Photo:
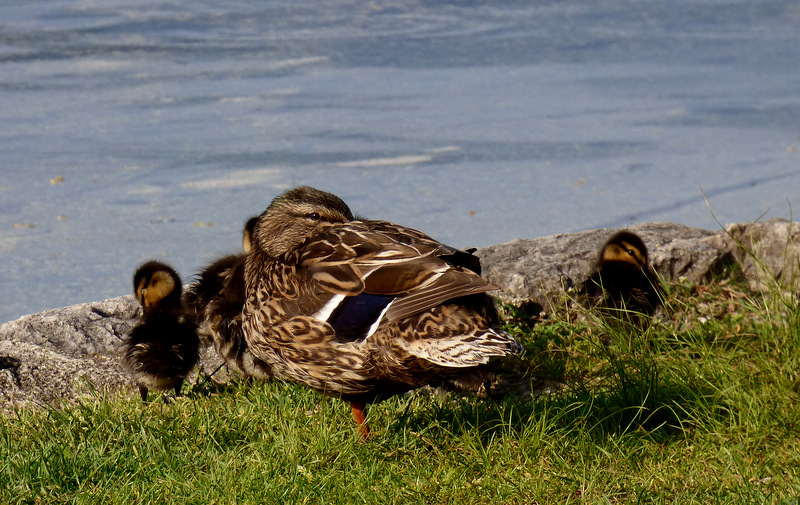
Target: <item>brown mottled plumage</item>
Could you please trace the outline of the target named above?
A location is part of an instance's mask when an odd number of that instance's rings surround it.
[[[192,368],[197,363],[199,342],[194,322],[188,316],[181,298],[182,286],[180,278],[173,268],[157,261],[150,261],[139,267],[133,277],[134,293],[142,306],[143,314],[140,323],[132,329],[124,343],[123,356],[123,365],[131,374],[139,389],[142,400],[146,402],[149,389],[160,390],[174,389],[179,394],[184,380]]]
[[[272,377],[271,367],[251,354],[242,331],[242,313],[245,297],[244,271],[246,254],[230,254],[217,260],[202,270],[197,281],[188,287],[185,296],[187,305],[192,308],[197,325],[201,334],[211,339],[218,354],[225,362],[227,367],[242,374],[244,378],[268,379]],[[249,219],[245,227],[243,237],[243,248],[245,253],[249,251],[251,246],[251,234],[256,222],[256,217]]]
[[[450,248],[415,230],[383,221],[355,220],[347,205],[338,196],[308,187],[299,187],[276,197],[255,225],[245,268],[246,300],[244,312],[244,334],[252,353],[271,366],[276,375],[350,402],[363,437],[368,433],[364,410],[367,404],[416,388],[457,379],[481,371],[491,359],[521,352],[521,347],[510,335],[495,327],[496,315],[486,292],[497,289],[474,272],[478,259],[466,252]]]
[[[593,272],[585,284],[585,290],[591,305],[611,309],[618,317],[627,314],[636,317],[642,314],[651,315],[660,304],[663,293],[656,273],[648,263],[648,254],[646,246],[639,236],[627,230],[622,230],[611,236],[601,249]]]

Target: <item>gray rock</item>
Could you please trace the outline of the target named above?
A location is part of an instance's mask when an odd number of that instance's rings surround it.
[[[123,339],[142,311],[131,295],[103,301],[77,305],[24,316],[0,326],[0,397],[3,401],[0,407],[6,412],[19,407],[50,405],[77,400],[82,395],[91,392],[90,383],[100,391],[114,391],[130,382],[123,370],[117,357]]]
[[[134,395],[131,381],[122,370],[119,359],[122,342],[140,314],[140,307],[131,295],[63,308],[29,315],[0,326],[0,410],[7,411],[15,407],[35,405],[55,405],[62,401],[73,401],[92,389],[85,385],[91,383],[96,391],[113,391],[128,387]],[[736,261],[740,262],[754,289],[772,289],[775,281],[785,288],[798,289],[798,245],[800,241],[800,224],[778,219],[762,223],[729,225],[726,230],[717,233],[670,223],[653,223],[634,225],[630,229],[641,236],[649,249],[650,261],[661,277],[667,281],[685,278],[694,282],[705,282]],[[573,295],[589,276],[600,248],[615,230],[601,229],[534,239],[518,239],[507,243],[479,249],[485,277],[503,288],[496,293],[504,300],[517,303],[531,301],[538,304],[546,311],[557,311],[567,295]],[[199,366],[207,373],[217,370],[222,362],[211,347],[206,347]],[[226,381],[227,375],[218,373],[214,376]]]
[[[800,263],[798,254],[800,250],[800,222],[791,222],[778,217],[764,222],[731,224],[726,226],[725,232],[717,234],[707,241],[719,250],[729,250],[740,265],[751,289],[755,291],[769,291],[778,287],[796,292],[800,289]]]
[[[0,326],[0,340],[8,340],[32,343],[45,349],[54,350],[65,356],[80,358],[92,355],[116,355],[121,347],[124,337],[137,322],[136,318],[141,315],[141,309],[132,294],[102,301],[76,305],[42,312],[25,316]]]
[[[29,342],[6,340],[0,342],[0,410],[7,414],[16,408],[44,406],[57,406],[65,402],[72,402],[83,396],[89,396],[118,390],[131,382],[119,365],[119,360],[111,356],[73,357]]]

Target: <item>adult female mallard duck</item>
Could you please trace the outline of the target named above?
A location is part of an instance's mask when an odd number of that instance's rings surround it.
[[[245,298],[244,272],[246,255],[251,246],[251,234],[257,218],[251,218],[245,226],[243,240],[244,253],[227,255],[221,258],[202,270],[197,281],[188,288],[185,295],[186,302],[192,309],[201,335],[210,337],[219,356],[224,360],[227,367],[242,374],[243,378],[270,379],[273,374],[270,366],[253,355],[248,348],[242,329],[242,314]]]
[[[132,329],[124,343],[123,354],[123,365],[131,374],[139,389],[142,401],[146,402],[149,389],[162,390],[173,389],[178,396],[184,380],[198,360],[199,340],[194,323],[187,313],[182,301],[182,286],[180,277],[169,265],[156,261],[149,261],[138,268],[133,277],[134,293],[142,306],[143,313],[140,323]]]
[[[244,334],[252,353],[271,366],[276,375],[350,402],[361,436],[367,436],[365,405],[422,386],[456,380],[482,370],[492,359],[521,352],[521,347],[510,335],[495,327],[494,309],[485,293],[498,288],[473,272],[477,260],[471,254],[448,247],[418,231],[384,221],[355,220],[348,206],[338,196],[309,187],[298,187],[275,198],[256,223],[245,267],[246,301],[244,311]]]
[[[628,314],[636,318],[641,315],[651,315],[661,303],[663,292],[657,275],[648,262],[648,251],[642,239],[634,233],[627,230],[621,230],[610,237],[601,248],[594,270],[585,283],[585,291],[592,305],[610,309],[619,317]]]

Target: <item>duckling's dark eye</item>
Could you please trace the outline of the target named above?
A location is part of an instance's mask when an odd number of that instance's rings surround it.
[[[320,221],[321,217],[319,213],[313,212],[307,215],[308,218],[313,221]]]
[[[626,252],[631,256],[634,256],[635,258],[635,254],[634,250],[630,249],[629,248]]]

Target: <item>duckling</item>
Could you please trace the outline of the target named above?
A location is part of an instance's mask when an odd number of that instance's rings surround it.
[[[642,239],[634,233],[627,230],[621,230],[610,237],[601,249],[593,272],[584,284],[584,290],[589,298],[591,305],[612,309],[618,314],[624,313],[636,315],[643,314],[650,316],[661,303],[663,292],[657,275],[648,262],[648,251]]]
[[[227,367],[242,374],[244,379],[254,378],[264,380],[272,377],[271,367],[251,354],[248,348],[242,332],[242,311],[245,299],[244,270],[246,255],[241,253],[224,256],[202,270],[198,280],[188,288],[185,297],[187,305],[192,308],[197,326],[202,334],[210,337],[219,356],[224,360]],[[251,248],[251,234],[257,218],[253,217],[247,221],[243,234],[243,248],[246,254]]]
[[[198,360],[199,340],[194,322],[188,316],[181,298],[182,286],[180,277],[172,267],[157,261],[149,261],[139,267],[133,277],[134,293],[142,307],[143,313],[140,323],[132,329],[124,343],[122,364],[131,373],[140,393],[143,402],[147,402],[147,396],[150,389],[159,390],[173,389],[178,396],[184,380]]]
[[[479,372],[496,359],[523,351],[515,338],[497,327],[493,304],[486,293],[499,288],[480,277],[469,265],[478,258],[445,245],[418,231],[385,221],[355,220],[348,206],[338,196],[304,185],[277,196],[259,217],[253,230],[251,248],[245,263],[246,298],[243,316],[244,336],[252,353],[271,366],[275,375],[349,402],[362,438],[370,434],[366,419],[366,405],[424,386],[452,382]]]
[[[245,225],[243,232],[243,238],[242,243],[243,249],[245,254],[249,253],[252,247],[252,236],[253,232],[258,220],[258,216],[254,216],[249,218]]]

